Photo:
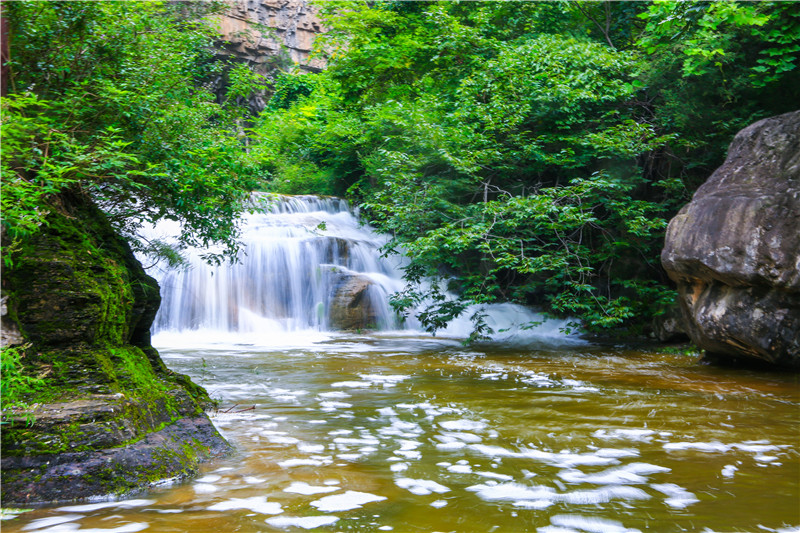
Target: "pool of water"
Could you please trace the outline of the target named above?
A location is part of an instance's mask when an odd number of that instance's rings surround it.
[[[543,532],[800,531],[800,392],[797,375],[717,368],[699,363],[698,358],[647,350],[574,344],[563,346],[463,346],[455,340],[406,335],[309,336],[268,347],[230,342],[207,343],[189,348],[186,336],[181,342],[163,342],[159,350],[170,368],[188,374],[222,403],[211,419],[236,448],[235,455],[205,465],[197,479],[169,482],[118,501],[85,502],[37,509],[2,523],[6,532],[259,532],[264,531]]]

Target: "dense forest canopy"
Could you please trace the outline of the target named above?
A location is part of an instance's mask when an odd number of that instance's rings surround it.
[[[512,301],[541,306],[559,314],[580,318],[589,330],[641,332],[675,300],[658,259],[667,222],[722,160],[733,133],[755,120],[793,109],[800,100],[800,4],[775,2],[332,2],[322,4],[329,30],[320,44],[329,61],[327,71],[313,76],[288,74],[280,80],[271,106],[254,130],[275,191],[342,194],[361,202],[367,218],[409,254],[408,289],[394,298],[398,309],[411,309],[421,301],[432,302],[420,317],[433,330],[473,302]],[[429,290],[419,283],[428,277],[448,281]],[[459,295],[455,301],[444,295],[445,288]],[[481,334],[481,314],[474,317]]]
[[[410,256],[407,289],[393,298],[401,313],[424,301],[423,322],[434,330],[475,302],[515,301],[577,318],[590,330],[641,332],[673,303],[674,295],[658,261],[666,224],[722,159],[734,132],[755,120],[794,109],[800,97],[800,4],[783,2],[431,2],[320,2],[328,32],[317,43],[329,66],[319,74],[287,72],[277,79],[267,110],[255,118],[233,102],[263,83],[243,65],[226,65],[214,58],[215,29],[209,18],[225,4],[156,2],[10,2],[2,7],[11,27],[8,95],[3,98],[3,227],[13,242],[36,230],[69,194],[87,196],[104,209],[120,231],[132,236],[140,223],[168,217],[183,222],[183,244],[222,243],[235,252],[236,221],[251,190],[342,195],[360,204],[367,220],[394,238],[387,250],[402,249]],[[229,79],[228,98],[217,99],[206,82],[224,70]],[[474,316],[478,336],[487,331],[479,313]]]
[[[3,227],[13,240],[25,237],[46,221],[47,215],[70,197],[85,196],[100,205],[121,232],[133,236],[141,222],[168,218],[182,221],[184,244],[223,243],[231,253],[236,249],[236,223],[250,191],[259,184],[259,171],[241,147],[243,109],[228,102],[218,102],[205,83],[226,66],[214,60],[215,31],[210,17],[227,6],[217,2],[180,3],[162,2],[67,2],[4,2],[3,15],[9,22],[9,79],[5,80],[9,94],[2,103],[2,195]],[[230,100],[239,92],[253,90],[246,66],[232,70]]]

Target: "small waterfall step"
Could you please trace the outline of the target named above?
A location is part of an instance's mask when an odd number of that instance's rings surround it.
[[[278,334],[313,330],[320,332],[348,330],[419,330],[417,320],[400,321],[389,305],[389,296],[403,289],[402,268],[408,260],[398,255],[384,258],[380,249],[389,239],[360,222],[345,200],[339,198],[311,196],[285,196],[258,194],[254,200],[269,207],[263,212],[243,215],[241,238],[243,251],[240,262],[209,265],[202,258],[203,250],[187,250],[188,269],[157,266],[149,270],[161,286],[162,304],[154,323],[154,334],[204,331],[240,335],[265,339]],[[566,321],[544,320],[543,316],[519,305],[494,304],[485,306],[486,322],[497,332],[494,338],[504,342],[544,342],[552,344],[576,339],[561,333]],[[476,309],[470,309],[438,335],[462,338],[468,337],[473,327],[468,318]],[[517,327],[534,322],[544,322],[533,329]]]

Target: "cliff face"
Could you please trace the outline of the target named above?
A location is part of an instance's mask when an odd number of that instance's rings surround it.
[[[316,35],[323,31],[317,15],[317,9],[305,0],[229,0],[230,8],[227,14],[220,18],[224,52],[258,65],[266,63],[269,56],[277,56],[285,54],[291,62],[306,70],[321,70],[325,65],[321,59],[309,58]]]
[[[312,58],[311,53],[315,37],[324,31],[317,14],[317,9],[307,0],[227,0],[230,7],[225,15],[218,18],[221,34],[217,55],[218,59],[247,63],[270,82],[279,70],[286,70],[293,67],[312,72],[319,71],[325,67],[325,62],[320,58]],[[247,102],[238,102],[248,107],[255,114],[263,110],[266,104],[266,90],[258,94],[252,95]],[[215,91],[220,95],[224,94],[227,83],[224,75],[213,82]]]
[[[85,196],[64,194],[59,211],[49,214],[46,225],[7,252],[12,266],[4,271],[3,286],[6,305],[3,327],[16,333],[4,339],[21,359],[24,375],[40,378],[40,383],[15,406],[4,402],[2,441],[2,501],[21,504],[75,499],[133,490],[165,478],[192,474],[201,460],[227,451],[228,446],[202,411],[209,399],[205,391],[182,376],[169,371],[150,342],[150,327],[160,303],[158,283],[145,273],[125,241],[117,236],[101,212]]]
[[[800,368],[800,110],[757,122],[738,133],[730,147],[727,159],[698,190],[691,201],[669,224],[661,260],[671,278],[677,282],[685,321],[693,341],[710,354],[728,358],[746,357]]]

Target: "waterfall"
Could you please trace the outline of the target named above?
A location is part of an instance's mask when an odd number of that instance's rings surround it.
[[[406,259],[397,255],[383,257],[380,249],[389,239],[361,223],[344,200],[330,197],[258,195],[269,204],[265,212],[244,214],[241,228],[242,256],[239,262],[210,265],[201,258],[203,250],[186,250],[187,265],[175,269],[158,265],[148,270],[161,285],[162,303],[153,326],[153,334],[199,331],[252,336],[262,339],[289,332],[375,329],[380,330],[419,329],[414,318],[402,323],[389,306],[389,296],[403,288],[402,267]],[[487,307],[488,323],[506,340],[520,333],[500,332],[519,324],[542,320],[541,316],[521,306],[502,304]],[[465,337],[471,332],[468,313],[439,334]],[[560,321],[550,321],[536,329],[536,337],[565,338],[558,330],[564,324]],[[159,224],[148,236],[161,238],[175,233],[177,228]]]

